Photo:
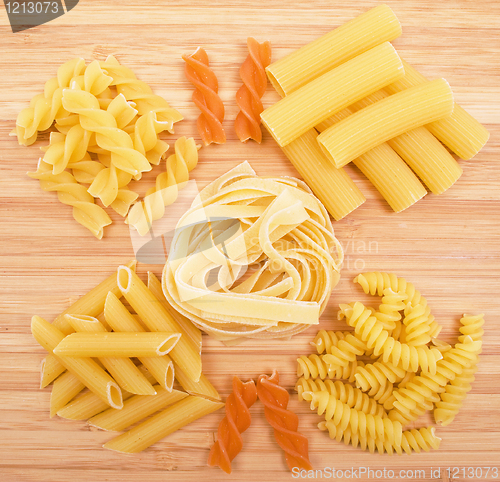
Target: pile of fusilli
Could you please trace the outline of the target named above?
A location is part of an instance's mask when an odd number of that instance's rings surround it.
[[[112,55],[103,62],[95,61],[86,66],[84,59],[78,58],[68,61],[59,68],[57,76],[46,82],[44,92],[34,97],[29,107],[22,110],[18,116],[13,134],[17,136],[19,143],[27,146],[35,143],[39,131],[47,130],[55,123],[56,130],[51,133],[49,146],[42,148],[44,155],[40,160],[37,171],[28,175],[39,180],[43,190],[57,192],[60,201],[73,207],[73,216],[81,224],[86,227],[99,239],[103,237],[103,228],[112,223],[108,215],[95,201],[98,197],[105,207],[110,207],[124,218],[132,204],[139,196],[127,186],[132,179],[139,180],[144,172],[148,172],[163,159],[169,146],[157,136],[164,131],[173,132],[173,124],[183,119],[181,114],[170,106],[162,97],[155,95],[147,84],[137,79],[131,70],[121,65]]]
[[[339,319],[344,319],[355,331],[319,331],[312,344],[318,353],[298,358],[298,381],[296,387],[299,399],[311,401],[311,409],[326,418],[317,426],[339,441],[382,453],[397,453],[435,449],[439,447],[440,439],[435,435],[433,427],[408,430],[402,428],[429,410],[433,410],[436,423],[447,425],[454,419],[471,386],[481,350],[484,320],[482,315],[464,315],[461,320],[460,335],[456,344],[452,346],[437,338],[441,328],[431,314],[426,300],[414,286],[393,274],[375,272],[361,274],[354,279],[367,294],[383,296],[378,310],[357,302],[340,306]],[[367,361],[358,360],[363,355]],[[336,378],[345,380],[332,382]]]

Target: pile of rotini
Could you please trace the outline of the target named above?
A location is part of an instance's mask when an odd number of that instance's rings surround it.
[[[435,422],[444,426],[453,421],[471,387],[481,351],[484,319],[483,315],[462,315],[459,339],[453,346],[437,338],[441,328],[432,315],[426,300],[411,282],[388,273],[372,272],[358,275],[353,281],[362,287],[365,293],[382,297],[380,306],[376,309],[357,302],[340,306],[339,319],[344,319],[355,331],[319,331],[311,345],[316,348],[317,354],[298,357],[298,381],[296,385],[299,400],[311,401],[311,408],[326,419],[317,425],[323,431],[328,431],[331,438],[373,452],[396,454],[426,451],[438,448],[441,439],[436,436],[434,427],[404,430],[407,425],[429,410],[433,410]]]
[[[139,180],[144,172],[148,172],[164,158],[169,145],[158,137],[164,130],[173,133],[173,125],[182,119],[181,114],[170,106],[162,97],[155,95],[147,84],[139,80],[132,71],[118,62],[112,55],[103,62],[93,61],[88,66],[82,58],[71,59],[58,69],[57,76],[46,82],[44,92],[34,97],[29,107],[22,110],[18,116],[13,134],[17,136],[19,144],[28,146],[35,142],[39,133],[55,125],[55,130],[51,132],[49,145],[42,148],[44,155],[40,160],[36,172],[29,172],[29,176],[39,180],[43,190],[57,192],[60,201],[72,207],[75,220],[90,230],[98,239],[102,239],[104,227],[112,223],[105,210],[94,202],[97,198],[124,218],[139,195],[127,187],[131,180]],[[174,201],[177,195],[177,184],[187,181],[188,174],[197,164],[197,147],[193,139],[180,138],[176,143],[174,155],[167,160],[166,172],[159,175],[155,187],[143,203],[139,203],[127,221],[143,234],[149,231],[152,222],[163,212],[164,206]]]

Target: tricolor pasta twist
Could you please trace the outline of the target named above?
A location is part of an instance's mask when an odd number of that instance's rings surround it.
[[[251,421],[251,417],[249,409],[257,399],[257,390],[253,379],[243,384],[237,376],[233,376],[233,391],[228,397],[226,401],[225,408],[226,415],[219,424],[217,440],[210,450],[208,461],[208,466],[218,466],[225,472],[231,474],[231,462],[237,455],[241,451],[243,444],[241,433],[249,428]]]
[[[320,380],[307,380],[300,378],[296,385],[296,389],[299,393],[299,400],[312,401],[312,393],[318,393],[318,407],[323,407],[330,404],[330,396],[346,404],[350,407],[368,414],[377,415],[383,417],[387,416],[383,406],[378,403],[360,390],[342,382],[339,380],[335,382],[328,380],[324,381]],[[323,411],[328,409],[322,409]]]
[[[38,166],[37,171],[28,173],[29,176],[35,179],[39,179],[42,190],[47,191],[53,191],[57,192],[59,200],[63,203],[73,207],[73,216],[76,221],[89,229],[96,238],[101,239],[103,235],[103,228],[111,223],[111,220],[105,211],[99,206],[94,203],[94,198],[87,191],[85,187],[77,183],[76,179],[67,170],[54,176],[51,166],[40,159]]]
[[[390,360],[394,365],[399,366],[406,370],[418,371],[419,366],[424,372],[427,371],[432,374],[436,374],[436,362],[442,358],[442,356],[438,349],[425,346],[419,347],[414,347],[400,342],[391,337],[381,324],[362,303],[356,302],[352,308],[350,305],[340,305],[340,316],[345,315],[347,323],[354,328],[356,333],[362,340],[366,342],[368,347],[374,349],[374,355],[377,356],[383,354],[383,361],[386,362]]]
[[[237,116],[235,122],[235,130],[238,137],[242,142],[252,139],[260,144],[262,140],[262,134],[260,126],[261,121],[260,116],[263,110],[261,99],[265,92],[267,84],[267,78],[265,69],[271,62],[271,46],[269,42],[265,42],[260,45],[254,38],[248,37],[247,43],[249,54],[240,69],[240,74],[243,84],[236,93],[236,100],[240,111]]]
[[[218,82],[214,72],[210,69],[208,56],[203,48],[199,47],[192,55],[183,55],[182,58],[186,63],[185,70],[185,74],[187,78],[195,87],[192,98],[195,104],[201,112],[197,122],[197,127],[201,137],[205,145],[209,145],[213,142],[217,144],[222,144],[226,142],[226,136],[222,124],[224,117],[224,106],[218,94]]]
[[[151,228],[153,221],[162,218],[165,212],[165,207],[175,202],[177,198],[179,190],[183,188],[189,179],[189,172],[195,168],[198,162],[198,150],[201,146],[197,146],[193,138],[187,139],[183,137],[177,140],[175,144],[175,154],[169,156],[166,162],[166,170],[157,176],[155,186],[148,190],[143,201],[135,204],[131,209],[126,219],[126,223],[135,227],[140,235],[145,235]]]
[[[259,376],[257,384],[257,389],[259,400],[265,405],[265,416],[272,428],[273,426],[275,438],[279,446],[284,450],[288,467],[292,470],[296,467],[307,470],[312,469],[308,454],[308,442],[305,436],[298,432],[298,419],[297,415],[287,409],[289,400],[289,394],[283,387],[279,386],[279,375],[275,370],[271,377],[264,375]]]
[[[132,70],[120,64],[114,56],[110,55],[105,61],[100,63],[101,67],[113,78],[111,85],[116,87],[117,91],[125,96],[127,101],[133,101],[140,117],[154,111],[156,118],[159,122],[168,122],[166,131],[173,132],[173,124],[183,119],[182,115],[176,110],[172,108],[164,98],[153,93],[150,87],[144,82],[138,80]]]

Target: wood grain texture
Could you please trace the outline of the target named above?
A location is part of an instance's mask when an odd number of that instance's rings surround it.
[[[255,422],[244,435],[244,450],[235,461],[231,477],[206,466],[209,449],[223,413],[219,411],[190,425],[138,455],[121,455],[100,448],[112,435],[90,429],[85,423],[49,418],[50,388],[39,390],[39,364],[44,354],[30,334],[30,317],[36,313],[50,320],[133,255],[128,228],[117,214],[111,213],[114,224],[105,231],[105,238],[100,242],[72,219],[71,209],[58,203],[55,194],[44,193],[25,173],[34,169],[47,135],[27,149],[8,136],[18,114],[64,61],[76,56],[101,60],[111,53],[186,116],[169,139],[194,135],[198,113],[191,101],[192,88],[184,77],[181,56],[203,44],[219,79],[221,97],[226,107],[227,145],[204,148],[192,177],[202,186],[246,158],[259,174],[298,175],[266,132],[262,145],[239,143],[231,125],[238,111],[234,96],[241,83],[237,72],[246,55],[246,38],[253,35],[258,41],[271,40],[275,60],[377,4],[374,0],[355,2],[317,0],[270,3],[262,0],[220,1],[181,0],[166,2],[81,0],[71,12],[46,25],[15,34],[11,32],[3,4],[0,8],[0,87],[2,94],[0,101],[0,214],[2,234],[0,238],[0,476],[1,482],[118,481],[279,480],[291,480],[283,455],[275,443],[258,402],[251,410]],[[444,77],[451,83],[457,101],[493,133],[487,146],[472,161],[460,161],[465,173],[454,187],[440,197],[430,194],[402,214],[394,214],[364,177],[350,164],[346,169],[368,199],[361,208],[333,226],[347,253],[341,280],[320,323],[326,329],[344,327],[335,320],[337,304],[365,298],[351,280],[360,271],[392,271],[411,280],[428,299],[436,318],[444,325],[443,338],[455,340],[460,314],[484,312],[487,320],[482,360],[474,387],[454,423],[437,431],[443,440],[439,452],[399,457],[371,455],[330,440],[315,428],[320,419],[292,394],[291,408],[299,413],[301,430],[310,438],[311,461],[315,467],[390,469],[424,469],[429,480],[430,468],[500,466],[500,383],[499,219],[500,75],[500,5],[497,0],[388,1],[403,24],[403,36],[393,42],[404,58],[431,78]],[[203,370],[224,398],[230,393],[232,372],[243,380],[279,369],[284,386],[293,391],[297,355],[310,353],[308,343],[317,330],[312,328],[288,341],[252,341],[236,347],[226,347],[204,336]],[[144,193],[160,170],[156,168],[134,187]],[[269,86],[263,101],[267,107],[279,98]],[[150,268],[159,276],[162,266],[138,265],[142,277]]]

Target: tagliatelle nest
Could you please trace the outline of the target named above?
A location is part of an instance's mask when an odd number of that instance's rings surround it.
[[[303,181],[288,177],[258,177],[248,163],[244,162],[217,179],[200,192],[190,208],[178,222],[163,275],[162,284],[165,295],[174,308],[187,317],[199,328],[225,342],[243,337],[258,338],[281,338],[296,334],[317,323],[338,280],[343,256],[342,248],[335,237],[327,211]]]

